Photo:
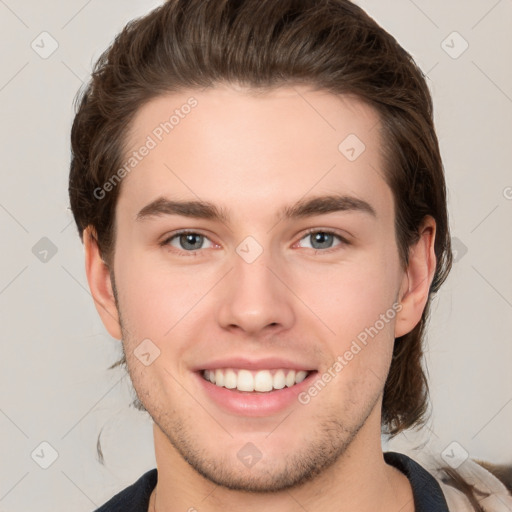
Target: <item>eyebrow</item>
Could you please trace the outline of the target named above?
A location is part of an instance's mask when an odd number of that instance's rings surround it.
[[[302,218],[343,211],[365,213],[377,219],[377,213],[373,206],[366,201],[352,196],[336,194],[316,197],[308,199],[302,199],[293,205],[284,207],[277,216],[285,219]],[[164,197],[159,197],[141,209],[136,216],[137,222],[164,215],[179,215],[187,217],[211,220],[227,223],[228,219],[227,211],[209,202],[200,200],[184,201],[170,200]]]

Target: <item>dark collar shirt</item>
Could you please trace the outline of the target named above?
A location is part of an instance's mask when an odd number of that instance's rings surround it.
[[[436,479],[420,465],[405,455],[394,452],[385,452],[384,457],[386,462],[395,467],[407,476],[412,487],[416,512],[450,512],[440,486]],[[148,471],[133,484],[122,491],[94,512],[147,512],[148,510],[150,496],[157,483],[157,468]]]

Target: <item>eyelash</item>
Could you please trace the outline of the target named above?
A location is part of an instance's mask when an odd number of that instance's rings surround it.
[[[321,233],[333,236],[339,240],[341,244],[325,249],[315,249],[315,254],[319,252],[324,253],[329,253],[338,249],[340,245],[346,246],[351,245],[349,241],[333,230],[326,229],[310,228],[299,240],[299,242],[310,235],[316,233]],[[197,231],[191,230],[182,230],[174,233],[158,244],[162,247],[172,247],[168,244],[174,239],[182,235],[193,234],[202,236],[205,238],[209,239],[207,236]],[[188,256],[196,256],[202,249],[191,251],[177,250],[176,248],[172,248],[173,252],[176,251],[181,256],[187,257]]]

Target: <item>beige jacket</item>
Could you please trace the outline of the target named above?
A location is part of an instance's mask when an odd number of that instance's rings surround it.
[[[445,496],[450,512],[512,512],[512,495],[501,481],[491,473],[469,458],[454,470],[444,471],[447,465],[441,460],[430,457],[429,459],[418,461],[422,466],[434,476],[439,483]],[[453,476],[452,471],[456,474],[458,482],[456,484]],[[466,487],[466,492],[461,491],[461,487]]]

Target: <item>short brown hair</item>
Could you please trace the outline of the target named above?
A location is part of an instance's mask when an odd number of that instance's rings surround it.
[[[427,214],[436,220],[435,252],[437,263],[428,301],[420,321],[413,330],[395,341],[393,358],[384,391],[382,414],[382,429],[392,435],[424,421],[428,400],[428,386],[422,362],[424,332],[432,296],[446,279],[452,263],[444,174],[437,138],[434,130],[432,101],[424,76],[408,53],[383,29],[360,8],[347,0],[169,0],[144,17],[131,21],[98,60],[89,83],[77,99],[77,111],[71,132],[72,156],[69,183],[70,202],[80,237],[87,226],[93,226],[102,258],[110,267],[115,249],[115,207],[122,183],[99,200],[94,192],[111,178],[122,165],[128,129],[137,111],[151,99],[163,94],[230,83],[263,90],[294,84],[308,84],[331,93],[355,95],[377,110],[381,120],[385,159],[384,176],[393,193],[396,214],[395,231],[401,264],[407,266],[409,247],[418,240],[419,227]]]

